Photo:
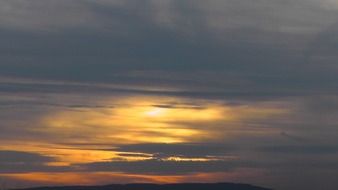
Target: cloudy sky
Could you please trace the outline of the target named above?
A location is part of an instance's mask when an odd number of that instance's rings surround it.
[[[162,183],[191,182],[239,182],[270,187],[280,190],[336,190],[338,170],[338,64],[338,1],[333,0],[120,0],[0,0],[0,185],[7,187],[22,187],[46,185],[83,185],[117,183],[147,182]]]

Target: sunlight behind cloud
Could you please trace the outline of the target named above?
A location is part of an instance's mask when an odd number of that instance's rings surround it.
[[[157,101],[141,98],[132,98],[124,100],[115,100],[115,107],[111,109],[102,108],[90,109],[84,109],[75,111],[69,110],[53,113],[45,117],[41,122],[48,128],[44,128],[45,132],[60,135],[64,138],[73,136],[73,140],[81,140],[82,138],[91,139],[91,141],[109,143],[115,144],[117,142],[121,144],[152,142],[163,143],[186,142],[190,141],[203,133],[202,131],[178,123],[192,123],[200,121],[207,122],[212,122],[225,119],[224,111],[222,107],[218,105],[203,105],[203,108],[198,108],[186,106],[179,100],[174,101],[179,105],[158,106],[170,101],[163,98]],[[73,134],[81,128],[82,133]]]
[[[244,125],[253,121],[257,122],[265,119],[289,113],[287,109],[270,103],[264,103],[249,105],[229,105],[219,102],[191,101],[184,99],[161,97],[132,97],[122,99],[108,99],[103,101],[110,105],[114,105],[114,108],[81,108],[62,110],[51,113],[42,118],[40,125],[45,127],[35,129],[52,137],[49,141],[55,144],[61,143],[58,139],[63,139],[62,143],[70,145],[71,149],[63,148],[58,149],[53,156],[59,157],[59,164],[63,164],[86,163],[96,161],[103,161],[111,159],[117,159],[138,160],[147,159],[151,157],[122,157],[113,151],[90,150],[103,148],[101,144],[109,148],[125,144],[152,143],[188,143],[204,141],[207,139],[220,140],[230,135],[225,131],[232,129],[240,130],[240,126]],[[82,144],[87,145],[88,150],[77,149],[76,144]],[[205,127],[198,127],[202,124]],[[75,147],[71,146],[75,143]]]
[[[184,162],[199,163],[230,161],[240,159],[233,155],[196,155],[190,156],[178,154],[161,155],[155,152],[131,151],[125,152],[119,149],[122,145],[145,144],[180,144],[221,142],[227,139],[236,138],[230,131],[237,130],[242,132],[247,130],[251,123],[259,123],[264,120],[288,114],[290,110],[275,102],[263,102],[251,104],[229,104],[221,101],[217,101],[169,97],[143,96],[135,96],[126,98],[107,98],[90,104],[108,105],[110,106],[67,107],[55,108],[45,113],[36,120],[31,130],[45,136],[38,141],[27,141],[23,144],[18,141],[14,144],[0,146],[0,149],[10,149],[25,152],[28,148],[31,153],[36,153],[42,156],[47,156],[55,159],[41,164],[46,167],[68,167],[78,171],[83,171],[81,165],[96,163],[112,163],[125,162],[132,163],[152,161],[184,163]],[[13,174],[14,178],[29,180],[39,177],[46,177],[46,183],[53,176],[59,174],[46,174],[33,172],[29,174]],[[262,131],[255,129],[261,135],[266,135],[272,131],[268,130]],[[79,177],[86,179],[81,174],[69,177]],[[154,180],[162,179],[155,176]],[[126,179],[127,174],[121,176]],[[66,178],[63,182],[68,183]]]

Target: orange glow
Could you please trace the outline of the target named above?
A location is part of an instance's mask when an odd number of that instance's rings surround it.
[[[63,185],[90,185],[101,184],[116,183],[120,183],[123,181],[128,183],[133,182],[141,183],[145,182],[162,183],[174,183],[179,181],[182,176],[167,176],[145,175],[140,175],[120,173],[105,172],[79,173],[74,172],[70,173],[35,173],[13,174],[0,174],[0,176],[3,176],[25,181],[37,182],[45,184],[49,184],[54,185],[52,184]]]
[[[118,142],[123,144],[152,142],[153,143],[167,143],[188,142],[202,134],[202,131],[184,125],[174,124],[176,122],[187,122],[207,121],[211,122],[221,120],[224,116],[222,107],[214,105],[205,105],[205,109],[183,108],[160,108],[153,105],[164,104],[167,99],[155,101],[144,99],[128,99],[126,100],[118,100],[116,104],[116,108],[108,109],[99,109],[85,110],[78,112],[70,110],[51,114],[45,117],[42,122],[47,128],[43,129],[45,132],[58,134],[66,136],[75,132],[73,131],[79,131],[77,127],[81,126],[81,133],[86,134],[91,134],[85,139],[96,142],[103,138],[105,142]]]
[[[0,174],[0,177],[7,177],[19,180],[31,182],[37,182],[41,184],[50,185],[95,185],[117,183],[157,183],[161,184],[170,183],[193,182],[209,182],[230,181],[235,182],[239,180],[248,178],[252,178],[263,175],[263,172],[259,170],[245,170],[241,169],[237,171],[227,172],[203,173],[198,173],[182,175],[142,175],[121,173],[105,172],[101,172],[79,173],[75,172],[69,173],[34,173],[12,174]]]
[[[118,160],[131,161],[138,161],[150,159],[154,159],[153,155],[140,152],[119,152],[114,150],[122,145],[144,143],[202,143],[209,140],[216,142],[236,137],[226,130],[240,130],[242,123],[274,117],[289,113],[287,109],[268,103],[260,103],[248,105],[228,105],[221,102],[213,101],[208,102],[175,98],[156,97],[135,97],[126,99],[104,100],[107,105],[115,105],[111,107],[78,108],[66,109],[57,109],[52,112],[48,112],[31,124],[33,132],[38,132],[46,135],[37,140],[27,140],[11,142],[2,141],[1,149],[37,153],[43,156],[49,156],[56,159],[44,164],[51,166],[67,166],[97,162],[102,162]],[[102,173],[82,173],[71,172],[67,173],[36,173],[2,174],[8,177],[30,181],[35,181],[54,184],[56,179],[60,180],[56,184],[72,184],[76,181],[80,184],[88,184],[109,183],[113,180],[121,179],[130,182],[146,182],[169,183],[186,181],[203,178],[203,181],[215,179],[219,176],[228,176],[228,174],[201,174],[174,176],[160,176],[127,174],[108,172]],[[180,161],[201,162],[238,159],[234,157],[205,157],[187,158],[173,155],[166,158],[161,158],[165,161],[182,162]],[[272,131],[264,130],[261,135],[265,135]]]

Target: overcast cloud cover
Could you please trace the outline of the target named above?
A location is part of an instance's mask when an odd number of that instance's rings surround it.
[[[151,181],[147,176],[187,176],[176,181],[199,181],[198,173],[214,175],[206,181],[231,181],[257,184],[278,189],[321,189],[332,190],[337,189],[338,129],[338,65],[338,1],[332,0],[115,0],[0,0],[0,175],[10,183],[36,185],[47,183],[11,175],[33,172],[48,173],[84,173],[107,172],[128,174],[136,176],[112,177],[112,182],[119,180],[125,182]],[[142,124],[131,110],[141,110],[145,106],[172,113],[170,118],[152,120],[155,127],[146,120]],[[77,162],[66,150],[78,151],[71,154],[81,155],[88,151],[102,155],[102,159]],[[126,141],[128,134],[145,137]],[[191,117],[184,118],[174,113],[191,115]],[[198,114],[212,114],[205,118]],[[97,179],[97,183],[110,182]],[[128,161],[134,157],[141,160]]]

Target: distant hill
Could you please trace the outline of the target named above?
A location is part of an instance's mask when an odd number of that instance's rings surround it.
[[[223,183],[206,184],[208,183],[188,183],[184,184],[166,184],[162,185],[156,184],[131,184],[121,185],[117,184],[102,186],[76,186],[54,187],[44,187],[34,188],[24,189],[27,190],[271,190],[271,189],[259,187],[254,186],[246,184]]]

